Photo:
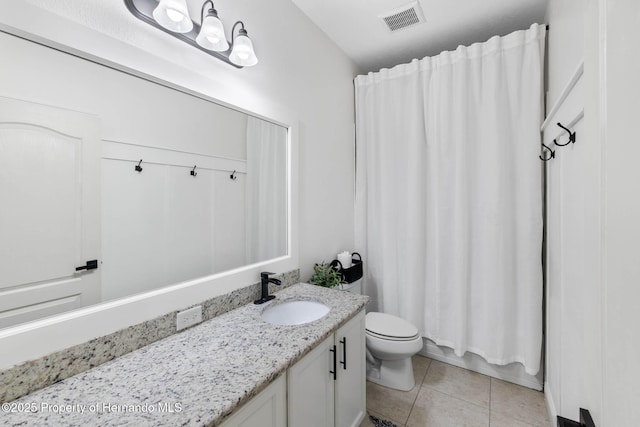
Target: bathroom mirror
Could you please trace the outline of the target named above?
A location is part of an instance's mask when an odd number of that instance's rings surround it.
[[[0,31],[0,47],[6,59],[0,71],[0,197],[3,202],[0,219],[0,328],[172,285],[288,255],[288,140],[286,127],[218,104],[205,96],[154,82]]]

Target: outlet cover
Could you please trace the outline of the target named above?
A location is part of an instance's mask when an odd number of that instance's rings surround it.
[[[198,323],[202,322],[202,306],[199,305],[183,311],[177,314],[176,323],[176,330],[178,331],[189,327]]]

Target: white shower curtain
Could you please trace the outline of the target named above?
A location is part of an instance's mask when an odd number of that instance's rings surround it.
[[[371,309],[394,314],[409,320],[419,328],[423,336],[453,349],[459,357],[469,350],[494,364],[522,363],[531,376],[539,371],[542,339],[542,195],[539,153],[542,116],[543,72],[545,26],[534,25],[529,29],[420,60],[356,77],[357,180],[356,187],[356,247],[362,252],[366,267],[365,287],[373,299]]]
[[[249,116],[247,120],[247,175],[246,198],[246,263],[254,263],[286,255],[287,251],[287,192],[285,192],[287,175],[287,154],[286,149],[287,129],[264,120]]]

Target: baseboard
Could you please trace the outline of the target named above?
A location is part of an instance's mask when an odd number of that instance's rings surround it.
[[[556,427],[556,421],[558,413],[557,412],[552,394],[551,393],[551,388],[547,382],[545,382],[544,387],[544,391],[545,401],[550,421],[551,427]]]
[[[471,353],[467,353],[462,357],[456,356],[452,349],[445,347],[438,346],[430,340],[423,338],[423,349],[418,353],[429,358],[460,367],[489,376],[536,390],[542,391],[542,379],[538,376],[533,376],[526,373],[521,365],[517,364],[512,364],[505,366],[499,366],[490,364],[481,357]]]

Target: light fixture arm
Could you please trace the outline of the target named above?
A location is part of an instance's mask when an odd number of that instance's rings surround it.
[[[217,11],[214,4],[212,0],[207,0],[203,3],[201,11],[201,26],[204,22],[206,6],[210,3],[211,6],[208,11],[210,13],[217,17]]]
[[[241,21],[237,21],[232,28],[231,39],[231,45],[230,60],[236,64],[241,64],[244,66],[252,66],[257,64],[258,60],[254,53],[253,46],[251,39],[249,38],[243,22]],[[236,35],[236,27],[240,26],[240,27]]]
[[[242,35],[247,35],[244,24],[242,21],[238,21],[233,25],[231,33],[231,39],[232,45],[235,39],[235,35],[234,37],[236,27],[239,25],[241,25],[241,29],[239,30],[239,34]]]

